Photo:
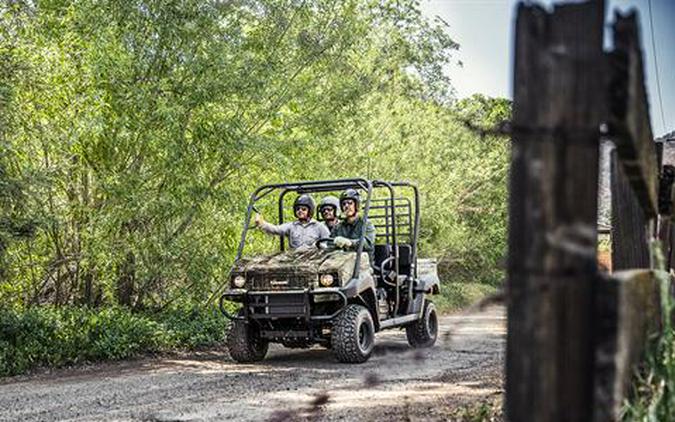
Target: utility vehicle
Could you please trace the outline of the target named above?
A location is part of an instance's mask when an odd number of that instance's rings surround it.
[[[374,347],[375,333],[385,329],[404,328],[411,347],[430,347],[435,343],[438,332],[438,321],[434,304],[426,297],[440,293],[435,260],[417,258],[420,214],[419,193],[415,184],[359,179],[349,179],[273,184],[261,186],[252,194],[248,205],[240,242],[227,289],[220,299],[220,309],[232,322],[227,342],[230,355],[237,362],[254,362],[264,359],[271,341],[293,348],[302,348],[317,344],[330,348],[339,362],[358,363],[368,360]],[[356,252],[336,249],[331,238],[319,239],[315,247],[288,250],[286,238],[279,236],[279,250],[275,254],[245,257],[244,251],[251,229],[251,217],[259,201],[277,194],[278,223],[283,224],[287,198],[306,193],[318,198],[325,194],[336,194],[348,188],[357,189],[362,195],[360,215],[372,222],[376,230],[376,242],[370,254],[364,251],[364,232],[360,237]],[[224,300],[242,303],[238,314],[230,314],[223,305]]]

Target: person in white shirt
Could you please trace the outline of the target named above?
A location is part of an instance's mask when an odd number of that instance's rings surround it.
[[[295,249],[301,247],[314,247],[317,240],[321,238],[326,238],[330,237],[330,232],[325,225],[312,219],[315,208],[315,203],[312,197],[306,193],[298,196],[294,202],[293,208],[297,221],[276,225],[266,222],[260,214],[256,214],[255,219],[255,225],[268,234],[288,236],[290,248]]]

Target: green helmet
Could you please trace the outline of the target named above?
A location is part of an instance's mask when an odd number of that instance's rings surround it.
[[[340,196],[340,206],[342,206],[342,202],[348,199],[350,199],[354,201],[356,206],[356,209],[359,209],[360,201],[360,196],[359,192],[355,189],[349,188],[351,189],[346,189]]]
[[[319,205],[318,210],[319,208],[319,212],[322,212],[323,208],[329,206],[334,208],[334,213],[335,211],[336,215],[339,210],[340,206],[340,202],[338,198],[334,196],[327,196],[323,198],[322,198]]]
[[[294,212],[298,206],[305,206],[309,208],[309,216],[312,217],[315,209],[315,202],[313,198],[308,194],[300,194],[295,200],[293,207]]]

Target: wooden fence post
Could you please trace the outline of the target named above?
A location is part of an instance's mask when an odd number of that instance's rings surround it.
[[[660,325],[660,280],[667,280],[669,273],[655,270],[648,243],[654,237],[663,240],[667,257],[675,254],[672,247],[675,164],[665,144],[658,157],[650,128],[637,14],[617,15],[613,26],[614,50],[605,56],[602,51],[604,1],[557,6],[551,14],[538,6],[520,5],[517,19],[509,232],[508,293],[508,327],[506,373],[506,417],[512,421],[548,421],[617,420],[636,364],[640,361],[648,336]],[[602,120],[607,122],[607,135],[617,146],[612,158],[612,207],[613,269],[627,269],[608,275],[598,275],[596,259],[599,127]]]
[[[595,360],[594,365],[594,421],[619,420],[622,405],[632,381],[635,367],[642,358],[647,340],[651,334],[658,331],[661,319],[659,279],[668,279],[668,273],[654,270],[648,243],[654,237],[664,242],[666,256],[670,255],[672,202],[673,167],[667,165],[660,171],[664,158],[664,147],[657,149],[652,136],[644,78],[640,36],[637,16],[634,12],[623,16],[617,13],[613,27],[614,49],[609,55],[608,131],[617,148],[612,161],[612,222],[613,268],[625,270],[614,273],[596,285],[596,321],[594,335]]]
[[[613,269],[650,268],[647,240],[654,235],[654,227],[649,225],[654,222],[658,212],[658,181],[657,152],[650,126],[648,104],[644,82],[643,66],[637,18],[635,12],[624,16],[617,14],[613,28],[614,50],[609,55],[609,122],[609,133],[616,146],[616,150],[619,161],[613,175],[613,252]]]
[[[612,248],[612,267],[613,271],[650,267],[650,261],[648,239],[648,220],[625,174],[616,151],[612,151],[610,166],[612,212],[611,216],[612,226],[611,234]]]
[[[634,11],[624,16],[617,14],[613,28],[614,50],[609,56],[610,83],[608,91],[609,95],[609,129],[610,135],[616,146],[624,171],[647,218],[655,218],[657,214],[658,171],[656,148],[650,124],[648,103],[645,88],[642,55],[637,17]]]
[[[636,365],[642,358],[649,337],[659,330],[661,316],[660,307],[660,287],[655,278],[656,273],[648,269],[636,269],[616,272],[601,279],[597,286],[595,329],[594,342],[595,346],[593,408],[593,420],[599,422],[620,420],[623,402],[629,391]],[[660,273],[660,277],[668,277],[667,273]]]
[[[599,128],[603,107],[603,65],[602,38],[604,15],[604,1],[556,6],[551,14],[540,7],[520,4],[518,10],[516,40],[509,235],[508,290],[508,328],[506,370],[506,415],[510,421],[571,421],[590,420],[592,413],[592,343],[593,289],[596,278],[597,204],[599,145]]]

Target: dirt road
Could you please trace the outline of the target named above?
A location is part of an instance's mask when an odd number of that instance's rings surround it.
[[[337,364],[328,351],[323,349],[295,350],[272,346],[265,362],[254,365],[236,365],[221,351],[169,358],[159,358],[57,371],[51,374],[0,380],[0,420],[82,421],[103,420],[139,421],[310,420],[448,420],[461,406],[501,395],[505,329],[504,311],[500,308],[492,308],[477,316],[446,316],[441,318],[441,330],[452,334],[449,339],[440,339],[434,348],[415,353],[408,348],[403,330],[379,333],[374,356],[362,365]]]

